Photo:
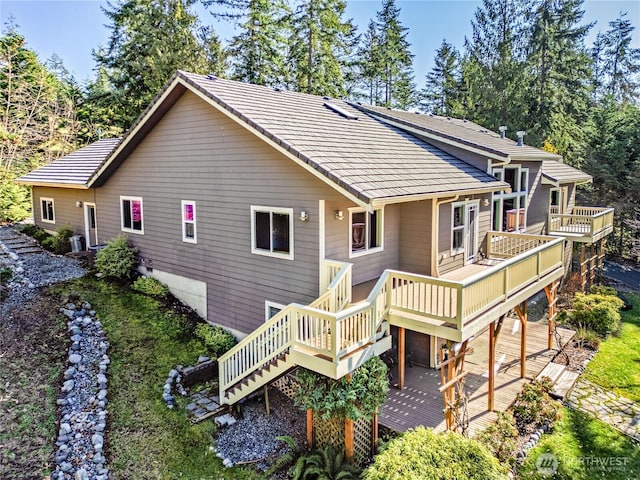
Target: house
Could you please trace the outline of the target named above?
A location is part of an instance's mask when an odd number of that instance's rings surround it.
[[[91,247],[125,232],[139,250],[141,271],[161,280],[209,322],[227,327],[243,339],[237,347],[219,359],[221,400],[230,405],[298,364],[336,379],[348,374],[373,355],[381,355],[397,341],[401,388],[406,348],[416,353],[413,361],[437,367],[439,343],[464,344],[477,333],[496,326],[508,311],[522,306],[530,296],[546,289],[552,304],[557,285],[567,269],[565,238],[597,242],[612,228],[607,209],[574,211],[575,186],[591,177],[562,163],[560,157],[503,138],[469,122],[391,111],[357,104],[178,71],[121,140],[103,140],[18,179],[33,186],[35,223],[49,230],[67,223],[86,236]]]

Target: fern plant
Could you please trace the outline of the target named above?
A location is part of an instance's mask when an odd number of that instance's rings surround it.
[[[266,470],[265,474],[270,477],[277,472],[286,468],[293,464],[300,456],[301,450],[295,439],[290,436],[286,435],[284,436],[277,436],[276,439],[284,443],[288,450],[285,454],[281,456]]]
[[[299,458],[294,468],[293,477],[294,480],[356,480],[360,478],[361,471],[358,467],[347,462],[343,452],[337,450],[330,444],[323,448],[315,450]]]

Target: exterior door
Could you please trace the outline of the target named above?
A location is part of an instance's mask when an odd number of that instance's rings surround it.
[[[477,244],[478,228],[478,203],[466,203],[465,228],[465,264],[473,263],[476,259],[477,252],[478,248]]]
[[[97,234],[96,208],[95,204],[89,203],[85,203],[85,227],[86,243],[87,247],[98,245]]]

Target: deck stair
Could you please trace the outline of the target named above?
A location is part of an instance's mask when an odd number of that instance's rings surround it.
[[[235,403],[257,389],[274,381],[281,376],[288,372],[296,366],[291,360],[288,352],[280,355],[275,358],[271,359],[263,366],[231,387],[227,391],[227,400],[229,404]]]
[[[538,380],[544,377],[549,377],[553,385],[553,389],[549,392],[552,397],[562,400],[571,392],[578,378],[579,374],[575,372],[566,369],[566,366],[552,362],[550,362],[540,373],[536,378]]]

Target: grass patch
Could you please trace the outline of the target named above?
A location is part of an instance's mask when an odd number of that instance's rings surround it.
[[[203,344],[190,334],[183,315],[161,308],[159,301],[125,287],[89,278],[85,278],[52,287],[64,302],[66,296],[74,295],[91,303],[103,325],[111,345],[109,352],[111,363],[107,372],[109,379],[108,425],[106,455],[113,479],[209,479],[228,478],[241,479],[263,478],[249,469],[225,469],[221,462],[209,448],[212,444],[215,427],[212,419],[192,426],[184,408],[185,401],[180,399],[177,410],[168,410],[162,399],[162,388],[169,370],[179,364],[188,365],[195,363],[198,355],[206,353]]]
[[[548,479],[567,480],[589,480],[593,479],[624,480],[640,477],[640,451],[633,441],[606,424],[584,413],[564,408],[563,417],[556,425],[552,434],[543,436],[539,444],[530,451],[524,464],[517,468],[519,477],[524,480]],[[543,453],[551,453],[558,461],[557,471],[552,475],[539,472],[536,462]]]
[[[633,305],[632,309],[622,313],[622,322],[619,334],[611,336],[601,343],[599,352],[588,365],[584,373],[584,378],[618,394],[637,402],[640,402],[640,294],[626,294]]]

